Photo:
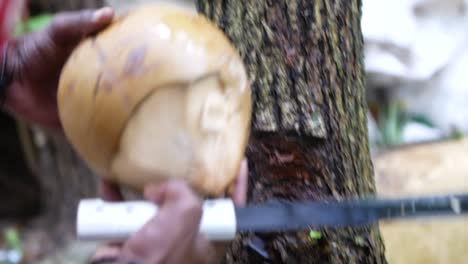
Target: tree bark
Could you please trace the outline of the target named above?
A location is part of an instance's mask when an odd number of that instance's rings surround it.
[[[250,175],[249,201],[261,202],[274,197],[294,200],[309,199],[317,200],[330,198],[341,199],[353,197],[374,196],[375,187],[367,137],[366,114],[363,63],[363,41],[360,26],[361,0],[217,0],[198,0],[197,8],[216,23],[224,31],[237,47],[247,66],[252,82],[254,105],[253,127],[247,155],[249,159]],[[327,229],[321,230],[323,237],[317,240],[308,239],[308,231],[292,234],[275,234],[260,237],[272,263],[385,263],[384,248],[377,225],[358,229],[345,228],[337,230]],[[252,247],[248,246],[255,234],[247,234],[234,242],[226,259],[228,263],[261,263]]]

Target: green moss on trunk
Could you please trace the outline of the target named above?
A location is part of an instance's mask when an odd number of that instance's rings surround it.
[[[251,182],[249,197],[251,201],[263,201],[273,197],[292,199],[320,199],[370,196],[375,193],[373,173],[367,141],[366,110],[364,97],[363,44],[360,27],[361,0],[198,0],[198,9],[223,29],[242,55],[252,80],[254,97],[254,111],[252,135],[248,150]],[[323,237],[318,240],[308,239],[308,232],[293,234],[278,234],[262,237],[272,258],[272,263],[385,263],[383,244],[376,226],[359,229],[323,230]],[[247,235],[236,240],[227,258],[229,263],[259,263],[245,243],[251,235]]]

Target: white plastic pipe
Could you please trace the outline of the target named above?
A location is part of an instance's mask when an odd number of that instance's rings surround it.
[[[107,202],[100,199],[86,199],[79,202],[77,221],[77,238],[83,240],[106,241],[123,241],[138,230],[153,217],[157,215],[158,207],[153,203],[142,201],[114,202]],[[206,200],[203,206],[203,213],[200,225],[199,232],[203,234],[211,241],[229,241],[234,239],[236,234],[236,221],[235,208],[232,200],[228,199]]]
[[[123,14],[129,10],[133,8],[137,7],[143,4],[149,4],[154,3],[161,4],[159,3],[166,4],[170,4],[179,6],[185,8],[194,12],[196,12],[196,0],[106,0],[105,3],[110,6],[119,14]]]

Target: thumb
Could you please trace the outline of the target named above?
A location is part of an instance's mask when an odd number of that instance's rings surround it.
[[[83,38],[99,31],[108,26],[112,21],[115,12],[109,7],[105,7],[97,10],[88,10],[72,12],[64,12],[56,15],[48,28],[52,39],[56,43],[60,45],[73,45],[79,42]]]
[[[130,237],[124,246],[123,250],[123,254],[141,259],[149,258],[154,259],[163,259],[186,255],[191,249],[192,244],[197,236],[202,212],[202,206],[201,201],[198,196],[194,193],[186,183],[176,180],[172,180],[158,186],[154,185],[145,189],[145,196],[150,200],[159,202],[160,209],[157,215],[147,223],[138,231]]]

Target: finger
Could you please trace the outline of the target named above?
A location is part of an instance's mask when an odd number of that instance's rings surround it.
[[[108,7],[105,7],[97,10],[88,10],[73,12],[67,12],[61,13],[55,16],[49,28],[52,40],[60,44],[74,44],[78,42],[83,38],[89,35],[97,32],[103,29],[111,23],[114,15],[114,10]]]
[[[121,249],[120,245],[116,245],[108,244],[109,245],[104,245],[97,248],[97,249],[94,253],[90,258],[89,262],[90,264],[107,263],[114,263],[118,260],[121,253]]]
[[[160,200],[159,209],[158,214],[141,228],[138,232],[131,236],[124,247],[124,255],[142,260],[149,259],[154,260],[165,261],[186,255],[186,251],[191,251],[190,247],[198,234],[198,230],[202,213],[202,202],[190,188],[187,184],[181,181],[174,180],[160,185],[151,187],[152,190],[146,192],[150,199]]]
[[[166,190],[167,186],[170,182],[166,182],[164,183],[160,183],[158,184],[154,183],[150,184],[144,188],[144,198],[156,204],[160,205],[164,203],[165,195],[167,191]]]
[[[124,200],[124,198],[122,194],[118,185],[106,179],[101,179],[100,181],[99,188],[99,192],[101,196],[104,200],[111,201],[120,201]]]
[[[232,195],[232,198],[234,202],[237,206],[241,206],[245,205],[247,200],[248,180],[248,164],[247,159],[244,159],[241,164],[240,169],[238,176],[236,180],[235,187],[234,191]]]

